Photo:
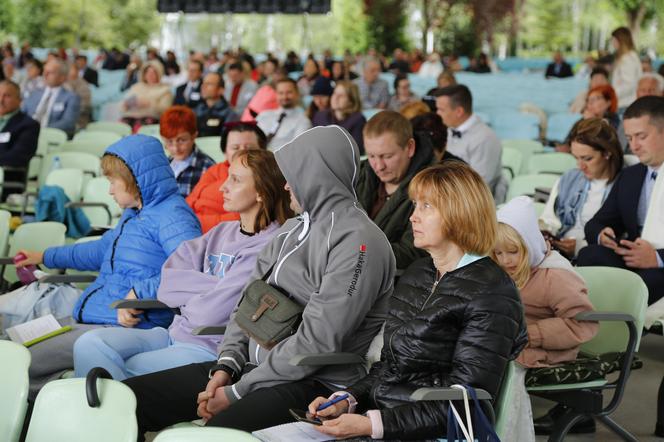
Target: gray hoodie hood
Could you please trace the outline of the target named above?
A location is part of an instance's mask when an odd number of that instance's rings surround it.
[[[332,211],[357,200],[354,190],[359,171],[359,148],[345,128],[334,125],[309,129],[275,151],[275,158],[282,172],[292,189],[300,205],[312,220],[317,220],[321,214],[328,214]],[[313,163],[317,167],[310,167]]]

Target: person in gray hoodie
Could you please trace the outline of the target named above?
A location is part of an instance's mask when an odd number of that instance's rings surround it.
[[[252,431],[292,421],[288,408],[305,408],[312,395],[327,395],[357,381],[367,374],[363,364],[317,367],[291,366],[288,361],[297,354],[347,352],[365,356],[370,343],[382,326],[395,276],[395,259],[387,238],[360,207],[354,190],[359,170],[359,149],[349,133],[338,125],[309,129],[276,151],[274,156],[287,181],[286,189],[291,192],[291,206],[300,216],[285,223],[271,242],[260,254],[251,281],[268,275],[267,283],[286,292],[297,302],[305,307],[298,330],[268,351],[246,336],[232,316],[216,362],[195,364],[125,380],[136,396],[139,432],[156,431],[173,424],[202,417],[212,426],[220,426]],[[198,410],[192,405],[197,395]]]

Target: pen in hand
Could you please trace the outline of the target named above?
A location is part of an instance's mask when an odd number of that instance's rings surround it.
[[[347,399],[350,395],[346,393],[338,396],[320,405],[316,410],[318,412],[323,410],[337,403]]]

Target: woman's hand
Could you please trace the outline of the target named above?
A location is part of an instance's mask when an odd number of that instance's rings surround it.
[[[372,432],[371,422],[370,418],[362,415],[354,414],[343,414],[335,419],[322,421],[322,425],[318,425],[314,426],[318,431],[335,437],[339,439],[344,439],[354,437],[371,436]]]
[[[124,327],[131,328],[137,325],[141,321],[142,320],[134,315],[140,315],[144,311],[135,309],[118,309],[117,312],[118,323]],[[138,299],[133,289],[131,289],[126,296],[125,299]]]
[[[308,407],[308,410],[311,415],[315,417],[331,418],[335,418],[348,411],[348,400],[343,400],[324,409],[320,411],[317,411],[317,408],[322,404],[328,401],[330,399],[319,396],[310,403]]]
[[[561,252],[565,257],[570,258],[574,257],[574,253],[576,249],[576,238],[561,239],[559,240],[554,238],[551,245]]]
[[[23,260],[16,263],[17,268],[23,267],[29,265],[37,265],[43,263],[43,259],[44,253],[37,251],[19,250],[17,254],[22,254],[26,256],[26,259]]]

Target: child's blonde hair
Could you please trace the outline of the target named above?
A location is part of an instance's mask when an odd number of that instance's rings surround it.
[[[496,243],[494,250],[492,254],[492,259],[498,263],[498,260],[495,253],[495,249],[499,249],[508,250],[516,248],[520,256],[519,262],[512,278],[519,289],[523,288],[529,280],[531,270],[530,266],[528,249],[521,236],[516,230],[507,224],[499,222],[497,230]]]

